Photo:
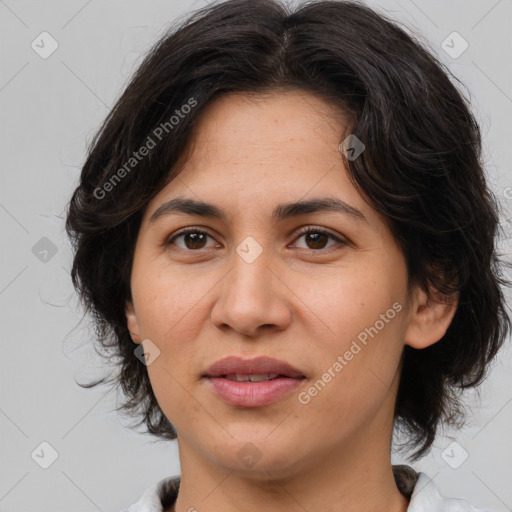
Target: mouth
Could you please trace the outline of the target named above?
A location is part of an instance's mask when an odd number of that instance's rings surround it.
[[[259,382],[273,380],[277,378],[289,378],[288,376],[275,373],[266,373],[262,374],[234,374],[218,376],[221,378],[224,378],[231,381],[242,382]]]
[[[267,357],[263,357],[247,360],[234,356],[216,362],[206,372],[203,376],[208,382],[215,395],[227,404],[242,407],[259,407],[271,404],[280,400],[300,386],[306,377],[303,373],[286,362]]]
[[[305,377],[301,371],[284,361],[264,356],[251,359],[246,359],[236,356],[229,356],[216,362],[208,368],[203,376],[206,377],[221,377],[225,378],[229,377],[233,380],[240,376],[255,377],[261,380],[270,380],[278,377],[299,378]],[[264,375],[267,379],[262,379]]]

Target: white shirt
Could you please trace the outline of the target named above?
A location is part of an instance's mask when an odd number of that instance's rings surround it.
[[[441,496],[435,484],[425,473],[419,472],[417,478],[414,488],[410,497],[410,503],[407,512],[493,512],[487,509],[478,509],[463,499],[457,498],[448,498]],[[171,498],[171,502],[176,498],[178,488],[176,483],[178,477],[169,477],[161,480],[147,489],[138,501],[121,512],[163,512],[163,508],[161,498],[164,494]]]

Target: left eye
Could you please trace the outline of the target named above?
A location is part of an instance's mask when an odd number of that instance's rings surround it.
[[[329,238],[337,242],[338,244],[345,245],[345,243],[341,240],[329,232],[322,228],[310,228],[298,234],[297,240],[303,237],[307,237],[305,239],[306,243],[312,243],[314,247],[305,247],[305,249],[314,250],[319,250],[326,249],[325,244]]]
[[[206,248],[205,244],[208,238],[214,239],[207,232],[193,228],[178,233],[165,242],[165,246],[174,245],[181,249],[194,251]],[[309,228],[297,234],[296,241],[304,237],[305,243],[309,245],[305,247],[298,247],[301,249],[311,250],[316,251],[326,249],[325,245],[329,239],[333,240],[339,244],[344,245],[347,244],[329,232],[322,228]],[[180,246],[174,242],[179,239],[183,239],[184,246]]]

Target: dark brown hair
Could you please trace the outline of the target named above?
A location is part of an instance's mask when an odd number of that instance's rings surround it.
[[[179,173],[178,161],[204,108],[215,98],[231,92],[259,93],[298,89],[316,94],[354,119],[350,130],[367,148],[356,160],[345,159],[350,179],[370,205],[386,219],[406,259],[410,285],[419,284],[427,293],[430,285],[443,294],[459,293],[459,304],[452,323],[442,340],[421,351],[405,345],[402,371],[395,412],[395,426],[408,433],[408,446],[416,448],[414,460],[429,451],[440,422],[454,423],[464,417],[460,390],[480,384],[511,327],[501,286],[506,285],[496,247],[498,232],[498,204],[486,184],[481,159],[481,134],[467,101],[455,85],[456,79],[423,44],[385,16],[359,3],[344,1],[307,2],[293,11],[274,0],[232,0],[206,7],[170,29],[150,51],[91,143],[78,185],[69,204],[66,229],[74,248],[72,280],[87,313],[91,313],[100,345],[118,359],[119,372],[88,385],[109,382],[121,387],[126,399],[119,409],[141,417],[149,432],[161,438],[174,439],[177,433],[160,409],[152,390],[146,368],[133,353],[136,347],[126,325],[125,302],[130,296],[130,275],[134,248],[144,209],[151,198]],[[134,154],[150,141],[159,142],[135,163]]]

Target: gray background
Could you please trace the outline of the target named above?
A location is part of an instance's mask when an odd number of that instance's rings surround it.
[[[76,384],[102,372],[101,362],[90,346],[92,333],[84,322],[68,276],[71,262],[70,248],[63,229],[63,212],[83,164],[86,145],[121,92],[144,53],[178,15],[206,4],[202,1],[148,1],[49,0],[45,1],[0,0],[0,34],[2,49],[0,73],[1,136],[1,164],[0,221],[2,237],[0,292],[2,351],[0,377],[0,512],[50,511],[55,512],[117,511],[137,500],[147,487],[163,477],[180,474],[176,442],[152,442],[150,437],[126,429],[126,419],[117,417],[115,392],[106,394],[104,389],[82,390]],[[503,225],[508,234],[509,211],[512,203],[511,135],[512,93],[512,0],[449,1],[388,0],[378,3],[380,9],[421,33],[433,50],[467,86],[485,138],[485,157],[492,187],[504,205]],[[512,510],[512,440],[512,359],[509,347],[500,356],[478,398],[476,393],[468,393],[469,425],[460,432],[448,431],[438,437],[431,454],[414,466],[432,477],[444,495],[463,497],[478,506],[503,511]],[[46,30],[58,44],[57,51],[43,59],[39,54],[52,48],[50,38],[39,35]],[[59,456],[46,470],[39,465],[51,463],[52,449],[40,443],[47,441]],[[459,56],[464,41],[450,35],[456,30],[470,46]],[[511,245],[504,239],[502,249],[508,256]],[[449,44],[452,57],[444,50]],[[395,456],[394,462],[405,460]]]

